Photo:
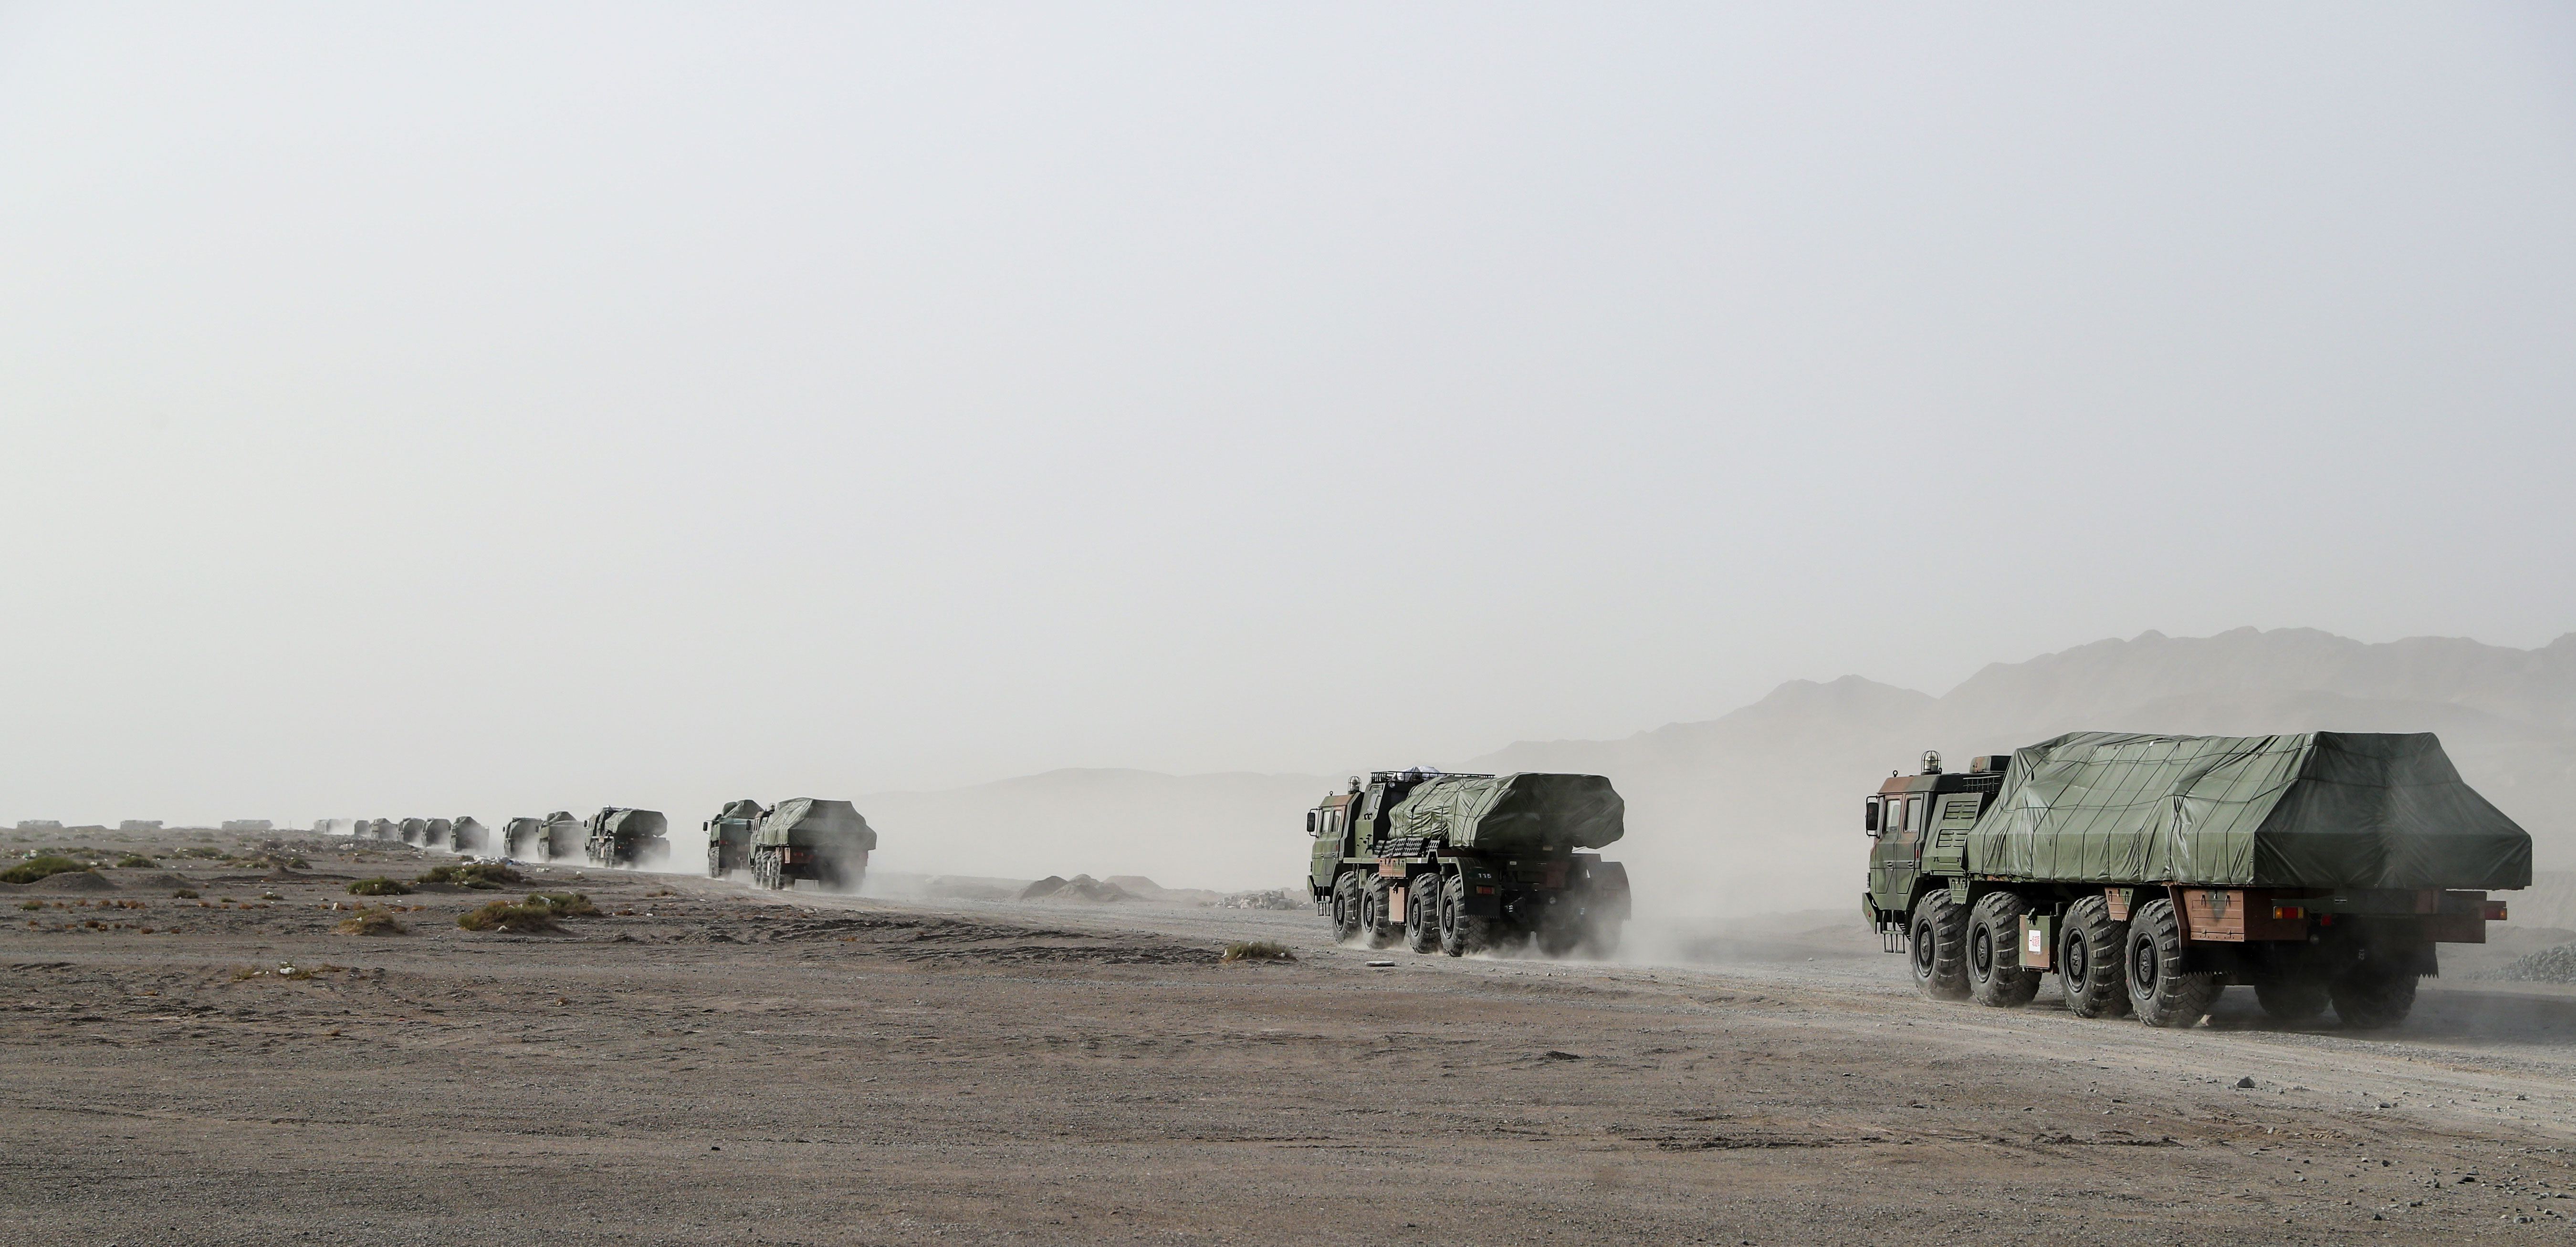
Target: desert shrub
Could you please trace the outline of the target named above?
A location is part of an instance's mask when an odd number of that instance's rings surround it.
[[[369,909],[339,923],[335,929],[340,934],[369,936],[406,934],[406,930],[389,912],[379,909]]]
[[[146,868],[157,867],[158,863],[154,859],[138,854],[128,854],[118,860],[114,865],[118,868]]]
[[[1224,950],[1221,960],[1227,962],[1254,961],[1291,961],[1296,960],[1292,951],[1279,943],[1267,941],[1232,942]]]
[[[435,867],[417,878],[420,883],[454,884],[477,889],[496,890],[505,884],[524,882],[523,877],[500,863],[448,864]]]
[[[505,901],[494,901],[457,918],[458,926],[471,931],[502,931],[529,933],[559,930],[553,909],[542,902],[515,904]]]
[[[350,894],[364,896],[406,895],[411,893],[411,888],[386,876],[356,881],[349,885],[347,890]]]
[[[195,889],[181,888],[172,893],[173,899],[198,899],[200,895]]]
[[[177,850],[172,856],[206,859],[219,859],[227,856],[221,851],[213,848],[201,846],[193,846]]]
[[[546,905],[555,915],[565,917],[598,916],[601,911],[584,894],[572,893],[540,893],[529,894],[528,903]]]
[[[23,910],[39,910],[44,908],[44,902],[33,900],[26,900],[19,903],[19,908]]]
[[[90,866],[66,857],[47,855],[31,859],[0,873],[0,881],[16,884],[31,883],[57,874],[91,870]]]

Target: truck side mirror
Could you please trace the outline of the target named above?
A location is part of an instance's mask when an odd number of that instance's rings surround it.
[[[1319,835],[1319,821],[1317,811],[1310,810],[1306,812],[1306,821],[1307,833],[1311,839]]]
[[[1880,833],[1881,801],[1875,798],[1865,801],[1864,831],[1870,838],[1877,838]]]

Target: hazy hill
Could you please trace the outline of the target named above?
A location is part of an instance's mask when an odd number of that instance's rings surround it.
[[[2576,862],[2576,830],[2562,809],[2576,770],[2576,633],[2528,652],[2444,637],[2369,644],[2306,629],[2238,630],[2206,638],[2172,638],[2153,632],[1988,668],[1939,698],[1851,677],[1823,684],[1793,680],[1756,703],[1710,722],[1671,725],[1617,741],[1524,742],[1471,761],[1475,770],[1584,770],[1611,775],[1630,800],[1630,834],[1620,855],[1655,867],[1638,878],[1659,909],[1758,908],[1843,901],[1856,911],[1866,842],[1859,829],[1860,799],[1891,770],[1911,770],[1923,749],[1939,749],[1954,767],[1976,753],[2003,752],[2073,729],[2229,734],[2324,730],[2437,732],[2469,781],[2534,833],[2542,866]]]
[[[1911,770],[1923,749],[1940,749],[1953,766],[2077,729],[2246,734],[2324,729],[2437,732],[2469,781],[2535,834],[2540,866],[2576,866],[2576,826],[2564,811],[2576,782],[2576,634],[2531,651],[2435,637],[2372,645],[2308,629],[2238,630],[2208,638],[2171,638],[2152,632],[1987,668],[1940,697],[1848,676],[1830,682],[1788,681],[1757,702],[1710,721],[1674,724],[1615,741],[1522,742],[1465,763],[1466,769],[1579,771],[1610,775],[1630,801],[1629,835],[1613,854],[1631,864],[1643,912],[1686,924],[1734,913],[1828,906],[1855,912],[1867,843],[1859,828],[1861,798],[1892,770]],[[1307,843],[1298,833],[1302,811],[1340,784],[1340,776],[1224,774],[1179,777],[1132,770],[1066,770],[942,792],[875,793],[859,803],[884,836],[884,869],[955,875],[1143,874],[1172,886],[1226,890],[1281,886],[1302,877]]]

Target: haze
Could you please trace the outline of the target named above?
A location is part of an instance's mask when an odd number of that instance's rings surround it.
[[[2189,6],[2143,11],[1422,5],[1393,6],[11,6],[0,9],[0,644],[0,820],[476,815],[643,804],[690,828],[725,799],[943,788],[1070,766],[1333,775],[1717,718],[1789,678],[1866,677],[1939,694],[1981,668],[2108,637],[2303,625],[2374,643],[2427,634],[2533,649],[2576,626],[2568,467],[2576,438],[2576,22],[2555,6]]]

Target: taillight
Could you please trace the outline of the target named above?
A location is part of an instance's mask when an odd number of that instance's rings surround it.
[[[2272,917],[2277,920],[2304,920],[2308,915],[2304,908],[2299,906],[2275,905],[2272,909]]]
[[[2489,900],[2482,903],[2482,920],[2499,922],[2507,920],[2507,902],[2499,900]]]

